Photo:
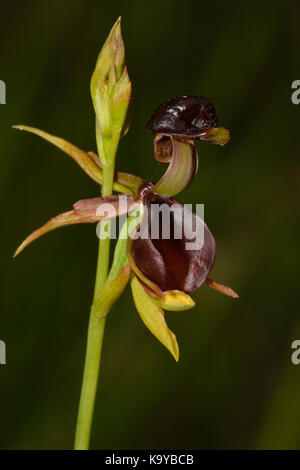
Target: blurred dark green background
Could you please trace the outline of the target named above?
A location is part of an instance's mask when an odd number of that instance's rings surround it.
[[[105,335],[101,376],[92,437],[92,448],[228,449],[249,448],[287,449],[300,447],[300,367],[291,364],[291,342],[300,338],[299,283],[299,228],[296,224],[299,209],[300,147],[299,134],[300,108],[291,103],[291,82],[300,78],[300,10],[296,3],[252,1],[248,6],[240,2],[166,1],[85,1],[32,0],[15,2],[1,1],[0,60],[0,77],[7,85],[7,104],[0,106],[1,297],[0,338],[7,344],[7,365],[0,365],[0,447],[14,449],[72,448],[83,365],[89,309],[94,281],[97,247],[94,225],[65,228],[38,241],[13,261],[12,254],[24,237],[52,216],[69,209],[75,200],[98,195],[99,189],[68,157],[37,137],[11,129],[12,123],[33,125],[66,138],[84,149],[95,150],[94,117],[89,91],[89,81],[99,50],[116,18],[121,15],[128,65],[134,88],[135,108],[130,133],[122,140],[118,156],[118,167],[156,181],[164,166],[153,159],[152,136],[145,131],[145,125],[153,109],[164,100],[182,94],[200,94],[213,99],[221,122],[231,127],[232,141],[225,149],[206,144],[197,144],[200,160],[198,178],[180,199],[185,202],[204,203],[206,220],[217,241],[217,259],[211,277],[232,287],[241,295],[239,300],[230,299],[203,285],[196,293],[197,307],[189,312],[168,313],[167,321],[178,337],[181,354],[179,365],[146,329],[138,316],[128,289],[109,316]]]

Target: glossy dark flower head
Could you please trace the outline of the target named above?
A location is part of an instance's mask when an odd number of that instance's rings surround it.
[[[209,99],[201,96],[182,96],[171,99],[160,105],[154,112],[147,125],[147,129],[151,132],[156,135],[160,134],[164,135],[175,136],[184,139],[199,139],[218,144],[223,145],[229,141],[229,133],[228,129],[218,125],[218,120],[214,106]]]
[[[191,212],[188,218],[184,212],[184,206],[172,198],[166,198],[154,193],[149,185],[140,189],[140,196],[147,209],[146,215],[148,227],[148,236],[144,239],[140,237],[133,240],[131,249],[135,267],[139,272],[135,273],[151,288],[153,284],[158,286],[162,292],[176,290],[189,293],[198,288],[207,278],[214,264],[216,247],[214,238],[203,220],[196,214]],[[163,224],[166,220],[165,212],[160,213],[159,225],[154,237],[153,232],[153,208],[156,204],[156,215],[162,207],[169,208],[169,238],[163,237]],[[196,228],[203,233],[203,245],[198,249],[188,249],[189,244],[193,244],[198,233],[191,237],[190,235]],[[178,232],[183,236],[177,237]]]

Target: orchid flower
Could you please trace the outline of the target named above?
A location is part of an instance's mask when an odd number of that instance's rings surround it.
[[[190,224],[197,225],[204,235],[203,247],[196,250],[186,250],[186,244],[191,241],[183,235],[181,239],[174,239],[174,230],[178,224],[183,224],[184,206],[172,197],[181,192],[191,184],[197,173],[198,157],[194,139],[198,139],[222,145],[229,141],[229,131],[223,127],[218,127],[214,108],[210,100],[202,97],[188,96],[173,99],[160,106],[154,113],[148,124],[148,129],[155,134],[154,143],[154,155],[158,161],[169,162],[168,168],[160,180],[155,185],[143,178],[126,173],[115,172],[114,190],[122,194],[81,200],[75,203],[72,209],[53,218],[26,238],[16,251],[15,256],[21,252],[27,245],[48,232],[60,227],[73,224],[92,223],[123,215],[141,207],[148,208],[146,219],[140,225],[148,224],[149,237],[136,239],[127,232],[125,241],[120,237],[118,251],[122,245],[127,254],[118,268],[118,275],[124,276],[124,267],[129,265],[133,273],[131,282],[134,300],[138,311],[145,324],[151,331],[170,351],[177,361],[180,355],[175,335],[169,330],[165,321],[164,310],[184,310],[192,308],[195,304],[189,294],[205,282],[216,290],[232,297],[239,297],[232,289],[212,280],[208,277],[215,260],[215,240],[203,220],[194,213],[190,219]],[[64,140],[40,130],[26,126],[13,126],[19,129],[34,133],[47,140],[71,156],[88,175],[98,183],[102,184],[102,169],[99,157],[94,152],[86,152]],[[161,232],[158,239],[151,239],[151,205],[167,205],[172,210],[170,239],[164,239]],[[135,232],[138,232],[139,224],[135,223]],[[126,274],[128,281],[130,268]],[[119,202],[126,199],[125,205]]]
[[[155,183],[141,177],[124,172],[115,171],[115,162],[119,141],[128,131],[132,106],[132,86],[125,63],[125,50],[118,18],[99,54],[91,80],[90,88],[95,114],[97,153],[83,150],[63,139],[33,127],[22,125],[13,127],[38,135],[54,145],[71,157],[89,177],[102,186],[101,197],[80,200],[69,210],[51,219],[26,238],[16,250],[15,256],[36,239],[57,228],[69,225],[100,222],[100,241],[94,294],[89,323],[86,354],[76,431],[75,449],[88,449],[96,394],[106,316],[130,280],[134,302],[141,318],[150,331],[170,352],[177,362],[179,358],[179,349],[175,334],[166,326],[165,311],[189,310],[196,304],[189,295],[204,283],[220,292],[232,297],[239,297],[231,288],[211,280],[209,276],[215,261],[216,245],[212,233],[199,215],[188,210],[173,198],[192,184],[198,170],[198,156],[194,140],[224,145],[229,141],[229,129],[219,125],[214,106],[209,99],[199,96],[181,96],[165,102],[155,110],[147,126],[148,130],[154,134],[154,156],[158,161],[168,163],[168,167],[161,179]],[[109,271],[111,221],[120,216],[125,217],[116,245],[112,264]],[[168,218],[167,237],[163,231]],[[154,215],[158,213],[158,225]],[[167,218],[163,211],[167,208]]]

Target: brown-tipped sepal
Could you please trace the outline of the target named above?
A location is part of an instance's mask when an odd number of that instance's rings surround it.
[[[208,277],[205,281],[209,286],[221,293],[225,295],[229,296],[233,298],[239,298],[239,296],[233,289],[228,286],[223,285],[214,281],[209,278]]]
[[[69,225],[85,223],[92,223],[108,219],[114,218],[120,215],[125,214],[129,211],[134,209],[138,204],[132,197],[125,195],[115,195],[101,198],[96,198],[81,200],[73,205],[73,210],[59,215],[53,218],[26,238],[16,251],[14,256],[17,256],[24,248],[37,239],[49,232],[61,227]]]

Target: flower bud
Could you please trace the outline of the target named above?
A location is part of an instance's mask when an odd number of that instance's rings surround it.
[[[120,24],[121,20],[120,16],[112,28],[108,37],[99,54],[96,64],[96,66],[91,79],[91,91],[93,96],[95,90],[100,84],[108,81],[108,78],[111,67],[115,68],[116,79],[119,79],[123,73],[125,56],[125,51],[121,33],[121,28]]]
[[[98,57],[95,69],[91,79],[91,93],[95,110],[97,123],[96,127],[97,141],[101,161],[103,165],[108,165],[110,156],[110,148],[112,140],[115,135],[120,136],[125,133],[124,130],[128,128],[128,122],[127,118],[129,105],[131,100],[131,83],[128,74],[127,69],[124,64],[125,58],[125,50],[121,34],[120,17],[116,22],[111,31]]]

